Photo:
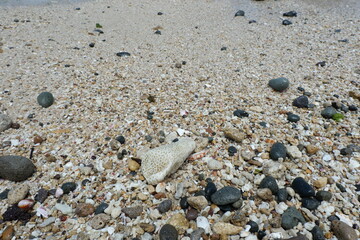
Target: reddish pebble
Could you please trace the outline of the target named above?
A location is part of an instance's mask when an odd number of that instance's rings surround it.
[[[85,217],[93,213],[94,213],[95,209],[95,207],[91,204],[85,203],[81,203],[79,204],[78,204],[75,210],[75,212],[78,216],[83,217]]]
[[[34,144],[39,144],[43,142],[44,141],[43,138],[42,138],[39,136],[35,136],[33,140],[34,142]]]
[[[153,196],[157,199],[159,199],[166,198],[166,197],[165,193],[157,193]]]
[[[7,226],[5,230],[3,232],[0,239],[5,240],[11,240],[13,237],[15,232],[14,231],[14,226],[10,225],[11,226]]]

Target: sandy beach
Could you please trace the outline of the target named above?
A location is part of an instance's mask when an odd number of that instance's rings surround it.
[[[20,126],[0,132],[0,156],[15,155],[29,158],[32,147],[32,161],[36,167],[35,174],[22,183],[0,179],[0,193],[23,184],[31,186],[26,199],[34,199],[40,189],[55,191],[69,181],[77,184],[76,190],[60,196],[50,195],[40,204],[37,200],[29,212],[38,213],[37,209],[43,206],[48,216],[34,215],[25,222],[19,220],[9,221],[0,220],[0,236],[8,226],[13,226],[13,239],[160,239],[160,229],[176,216],[181,215],[185,220],[175,226],[181,239],[198,239],[192,233],[199,227],[195,219],[185,219],[188,209],[182,209],[178,199],[174,197],[181,182],[183,187],[182,197],[190,197],[205,188],[209,177],[219,190],[226,185],[241,189],[243,203],[241,208],[226,211],[210,201],[206,207],[197,214],[206,218],[212,228],[202,235],[202,239],[289,239],[301,234],[307,239],[318,240],[310,233],[315,225],[320,226],[326,239],[341,240],[337,231],[331,229],[331,215],[344,222],[359,235],[360,133],[359,123],[360,91],[360,2],[355,0],[283,1],[219,0],[124,1],[101,0],[64,3],[49,3],[37,5],[0,3],[0,113],[5,114]],[[177,171],[156,185],[148,184],[140,169],[142,153],[185,136],[195,140],[197,144],[195,159],[185,161]],[[302,177],[318,191],[322,190],[332,193],[331,201],[322,201],[318,209],[303,210],[301,198],[290,186],[296,177]],[[291,197],[281,204],[276,198],[265,200],[257,196],[260,182],[268,175],[274,175],[279,188],[286,188]],[[105,213],[111,218],[103,228],[96,230],[89,223],[96,215],[79,216],[75,211],[80,203],[87,203],[96,208],[103,202],[110,206]],[[291,229],[284,229],[279,222],[284,211],[291,206],[301,210],[307,223],[300,223]],[[269,153],[274,142],[282,142],[288,149],[287,157],[278,161],[271,160]],[[286,77],[290,83],[286,91],[278,92],[268,86],[269,79]],[[45,91],[53,94],[55,101],[49,108],[41,107],[37,101],[38,94]],[[339,121],[324,118],[321,113],[328,106],[334,106],[344,119]],[[235,128],[246,135],[241,142],[233,141],[224,135],[224,129]],[[242,228],[236,233],[218,232],[212,227],[219,222]],[[308,96],[310,107],[300,108],[293,105],[293,100],[302,95]],[[171,210],[160,214],[156,207],[166,199],[172,200]],[[132,218],[122,209],[142,205],[141,214]],[[0,201],[0,212],[2,216],[11,205],[6,197]],[[246,224],[250,220],[257,223],[261,232],[250,232]],[[231,219],[239,212],[246,218],[236,225]],[[290,122],[287,118],[290,112],[300,116],[299,122]],[[247,111],[247,117],[233,116],[236,109]],[[296,10],[297,17],[287,17],[282,14]],[[72,208],[65,214],[57,203]],[[299,154],[295,157],[289,152],[291,145]],[[122,135],[126,141],[122,144],[114,139]],[[229,146],[237,148],[235,154],[229,154]],[[315,188],[320,179],[326,179],[325,184]],[[240,10],[244,10],[245,16],[234,16]],[[145,229],[142,224],[152,225],[154,229]],[[221,166],[213,168],[210,163],[214,161]],[[43,222],[50,218],[54,220],[47,225]],[[342,192],[337,185],[341,184],[346,190]],[[318,150],[311,153],[309,145]],[[345,148],[353,150],[344,155]],[[286,19],[292,24],[284,25]]]

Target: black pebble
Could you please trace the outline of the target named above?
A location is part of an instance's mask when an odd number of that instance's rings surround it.
[[[223,51],[227,50],[227,47],[223,47],[219,50]]]
[[[259,125],[263,127],[267,127],[267,123],[265,122],[260,122]]]
[[[127,57],[131,55],[130,53],[126,52],[120,52],[116,53],[117,56],[122,57]]]
[[[320,204],[321,203],[317,200],[312,198],[302,198],[302,207],[306,208],[310,210],[313,210],[317,209],[317,208]]]
[[[293,23],[290,21],[285,19],[285,20],[282,21],[282,24],[285,25],[290,25]]]
[[[236,152],[237,154],[237,150],[234,146],[230,146],[228,149],[229,156],[234,156],[235,154]]]
[[[248,117],[249,115],[246,111],[239,109],[238,109],[234,111],[233,114],[235,116],[240,118],[244,117]]]
[[[8,192],[11,190],[9,189],[5,189],[4,191],[0,193],[0,198],[1,200],[6,199],[7,199],[8,195]]]
[[[270,176],[266,176],[260,183],[259,188],[269,188],[271,190],[272,194],[277,194],[279,190],[278,184],[277,183],[274,177]]]
[[[206,186],[205,189],[205,196],[209,201],[210,199],[212,194],[214,194],[217,190],[216,186],[213,182],[209,181]]]
[[[63,189],[64,194],[67,194],[75,190],[77,186],[76,183],[72,182],[66,182],[68,183],[64,183],[61,187],[62,191]]]
[[[164,213],[170,210],[170,209],[172,205],[172,201],[169,199],[163,201],[158,205],[158,209],[160,213]]]
[[[122,144],[126,143],[125,142],[125,137],[123,136],[117,136],[115,139]]]
[[[295,11],[291,11],[283,13],[283,16],[288,17],[297,17],[297,12]]]
[[[232,204],[228,204],[224,205],[218,205],[218,207],[219,207],[221,211],[225,212],[229,211],[233,211],[234,210],[234,206],[233,208]]]
[[[154,33],[154,34],[161,35],[161,31],[160,30],[156,30]]]
[[[159,233],[159,236],[160,240],[174,240],[178,239],[178,232],[175,227],[169,224],[165,224],[161,229]]]
[[[283,189],[279,189],[279,191],[277,193],[277,201],[280,202],[285,202],[287,200],[288,196],[289,196],[287,191],[286,188],[281,188]]]
[[[27,212],[27,211],[22,209],[15,205],[13,205],[6,210],[2,216],[4,222],[5,221],[9,221],[18,220],[26,222],[30,220],[30,218],[35,214],[31,213]]]
[[[41,188],[41,190],[40,188],[35,196],[34,200],[38,202],[43,203],[45,201],[49,194],[49,191],[43,188]]]
[[[315,191],[302,177],[298,177],[294,179],[291,185],[291,186],[295,191],[297,193],[302,197],[310,197],[315,196]]]
[[[292,105],[295,106],[299,108],[307,108],[309,104],[309,102],[308,97],[303,95],[304,96],[299,96],[298,98],[294,99]]]
[[[258,239],[261,240],[268,234],[264,231],[259,231],[257,235]]]
[[[347,156],[345,155],[351,155],[353,151],[352,150],[351,148],[342,148],[340,151],[341,155]]]
[[[259,231],[259,227],[257,223],[253,221],[250,221],[245,224],[248,225],[251,227],[249,231],[252,233],[255,233]]]
[[[190,206],[189,205],[187,201],[187,197],[182,197],[180,200],[180,206],[182,209],[186,209]]]
[[[104,213],[105,209],[108,208],[109,205],[107,203],[103,202],[101,203],[96,207],[95,211],[95,215],[98,214]]]
[[[316,63],[316,66],[324,67],[326,65],[326,61],[323,61]]]
[[[286,148],[283,143],[277,142],[273,144],[270,151],[270,158],[273,160],[279,160],[277,159],[281,158],[285,159],[286,157],[286,152],[287,154]]]
[[[356,187],[355,191],[358,191],[356,192],[360,191],[360,184],[355,184],[355,189]]]
[[[325,240],[325,237],[323,231],[321,230],[319,226],[314,226],[314,227],[311,231],[312,237],[313,235],[313,240]]]
[[[342,185],[340,183],[336,183],[337,188],[342,192],[346,192],[346,188]]]
[[[356,111],[359,109],[354,105],[349,105],[348,108],[350,111]]]
[[[158,12],[157,15],[163,15],[163,13],[162,12]]]
[[[332,197],[332,193],[327,191],[321,190],[322,191],[318,191],[316,194],[316,199],[320,201],[329,201]]]
[[[250,24],[258,22],[255,20],[250,20],[249,23]]]
[[[240,16],[245,16],[245,12],[243,10],[239,10],[235,13],[235,17]]]
[[[300,120],[300,116],[295,114],[289,114],[287,118],[288,121],[291,122],[298,122]]]
[[[340,220],[339,217],[335,216],[336,215],[332,215],[327,218],[330,222],[331,222],[335,220]]]
[[[195,196],[205,196],[205,191],[203,190],[199,190],[201,191],[197,191],[194,195]]]
[[[82,186],[86,186],[87,184],[88,183],[92,182],[88,179],[84,179],[81,183]]]
[[[90,42],[89,47],[93,48],[95,45],[95,43],[91,43]]]
[[[82,8],[79,7],[75,8],[75,10],[82,10],[80,9]]]

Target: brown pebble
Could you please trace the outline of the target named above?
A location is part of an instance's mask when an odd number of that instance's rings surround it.
[[[166,194],[164,193],[157,193],[153,196],[157,199],[159,199],[166,198]]]
[[[190,220],[194,220],[198,217],[198,213],[197,210],[196,210],[192,208],[191,208],[187,211],[186,215],[186,219]]]
[[[94,213],[95,209],[95,208],[92,204],[86,203],[81,203],[79,204],[78,204],[75,210],[75,212],[78,216],[83,217],[85,217],[93,213]]]
[[[19,129],[20,128],[20,124],[18,123],[12,123],[11,126],[11,128],[15,129]]]
[[[46,155],[45,153],[45,158],[47,162],[56,162],[57,158],[56,160],[56,157],[48,153]]]
[[[128,166],[130,171],[136,171],[140,168],[140,164],[135,161],[131,159],[129,160],[128,161]]]
[[[34,144],[40,144],[45,140],[43,138],[39,136],[35,136],[33,140]]]
[[[319,150],[319,148],[313,145],[307,145],[306,148],[307,153],[311,155],[316,154]]]
[[[11,240],[15,233],[14,228],[14,226],[10,225],[11,226],[7,226],[3,232],[0,239],[5,240]]]
[[[146,232],[147,232],[151,233],[155,231],[155,226],[152,224],[144,223],[140,223],[140,227]]]
[[[358,238],[356,231],[350,226],[346,224],[347,223],[337,220],[333,220],[331,223],[331,228],[336,237],[341,240],[354,240]]]
[[[273,200],[273,198],[272,191],[268,188],[261,188],[263,189],[258,189],[257,192],[257,196],[261,198],[262,200],[269,201]]]

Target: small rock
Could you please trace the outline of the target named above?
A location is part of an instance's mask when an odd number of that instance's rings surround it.
[[[321,115],[323,118],[330,119],[337,113],[336,109],[330,106],[328,107],[327,107],[323,110],[321,111]]]
[[[160,230],[159,235],[160,240],[177,240],[178,238],[178,232],[174,226],[169,224],[165,224]]]
[[[302,157],[302,153],[301,152],[298,148],[297,146],[288,146],[287,149],[287,153],[291,158],[296,159],[300,159]]]
[[[257,196],[261,198],[262,200],[269,201],[273,200],[272,191],[268,188],[260,188],[262,189],[258,189],[257,192]]]
[[[48,196],[49,192],[45,189],[42,188],[38,190],[37,195],[36,193],[34,200],[35,198],[35,201],[42,203],[45,201]]]
[[[127,52],[120,52],[116,53],[117,56],[122,57],[127,57],[131,56],[131,54]]]
[[[320,204],[321,203],[317,200],[312,198],[302,198],[302,207],[306,208],[310,210],[314,210],[317,209]]]
[[[8,192],[9,194],[10,189],[6,189],[0,193],[0,200],[6,199],[8,196]]]
[[[90,226],[94,229],[96,230],[104,228],[106,225],[110,220],[110,216],[104,213],[100,213],[100,214],[95,215],[90,222]]]
[[[320,149],[316,146],[312,145],[307,145],[306,148],[307,153],[311,155],[316,154],[319,150]]]
[[[40,144],[45,140],[43,138],[39,136],[35,136],[33,140],[34,144]]]
[[[9,225],[9,227],[8,225],[2,233],[1,238],[3,240],[11,240],[15,234],[14,227],[13,225]]]
[[[346,192],[346,188],[342,185],[340,183],[336,183],[337,188],[342,192]]]
[[[236,226],[229,223],[222,222],[218,222],[214,224],[213,223],[212,230],[216,233],[222,235],[232,235],[239,234],[243,228],[241,227]]]
[[[239,109],[238,109],[234,111],[233,114],[235,116],[240,118],[244,117],[248,117],[249,115],[246,111]]]
[[[130,171],[137,171],[140,167],[140,165],[137,161],[130,159],[128,161],[128,166]]]
[[[248,225],[251,227],[249,231],[252,233],[255,233],[259,231],[259,227],[257,223],[253,221],[250,221],[245,224]]]
[[[290,25],[293,23],[290,21],[285,19],[285,20],[282,21],[282,24],[285,25]]]
[[[58,210],[64,214],[67,215],[67,214],[71,214],[73,211],[72,207],[66,204],[62,204],[59,203],[55,204],[54,208]]]
[[[54,102],[54,98],[52,94],[49,92],[43,92],[38,95],[37,100],[38,104],[43,107],[46,108],[50,107]]]
[[[29,185],[25,184],[21,184],[11,189],[8,194],[8,203],[10,204],[14,204],[18,203],[18,202],[26,197],[29,192],[30,188]]]
[[[118,136],[114,139],[117,140],[119,142],[121,143],[119,144],[124,144],[125,142],[125,137],[123,136]]]
[[[312,237],[313,235],[313,240],[325,240],[325,237],[323,231],[321,230],[319,226],[314,226],[314,227],[311,231]]]
[[[282,91],[286,90],[289,86],[289,80],[287,78],[281,77],[279,78],[273,79],[268,82],[268,85],[273,89],[276,91],[282,92]]]
[[[145,232],[152,233],[155,231],[155,226],[153,224],[145,223],[140,223],[139,225]]]
[[[217,191],[216,185],[211,181],[209,181],[206,186],[204,192],[205,190],[205,195],[206,199],[210,200],[211,196]]]
[[[122,213],[123,211],[127,216],[131,218],[135,218],[139,216],[140,216],[143,211],[143,207],[141,206],[135,206],[133,207],[127,207],[122,209]]]
[[[195,220],[198,216],[198,211],[192,208],[190,208],[186,213],[186,219],[190,221],[193,220]]]
[[[297,17],[297,12],[295,11],[291,11],[283,13],[283,16],[288,17]]]
[[[190,206],[189,205],[187,201],[188,198],[186,197],[182,197],[180,200],[180,206],[182,209],[186,209]]]
[[[24,157],[18,156],[6,155],[8,156],[0,156],[0,178],[3,178],[8,180],[17,182],[19,181],[23,181],[27,179],[32,176],[35,171],[35,165],[29,159]]]
[[[223,168],[223,164],[221,162],[214,159],[210,159],[207,164],[210,171],[211,170],[219,170]]]
[[[196,222],[196,226],[199,228],[201,228],[205,230],[205,233],[210,233],[211,229],[210,224],[207,218],[203,216],[199,216],[198,218],[197,216]]]
[[[92,204],[86,203],[82,203],[78,204],[75,210],[75,214],[76,214],[81,217],[85,217],[94,213],[95,209],[95,208]]]
[[[10,117],[4,114],[0,113],[0,133],[8,129],[12,126],[12,121]]]
[[[104,202],[100,203],[96,208],[95,211],[95,215],[99,214],[104,213],[105,209],[109,207],[109,204],[108,204]]]
[[[189,197],[187,200],[188,204],[199,211],[201,211],[206,207],[208,206],[208,202],[206,198],[204,197],[206,196],[195,196],[193,197]]]
[[[326,186],[327,182],[327,177],[320,177],[320,178],[316,180],[313,182],[313,186],[315,186],[317,188],[322,188]]]
[[[189,221],[180,213],[176,213],[169,219],[167,223],[175,227],[180,234],[183,234],[189,227]]]
[[[282,216],[281,222],[281,226],[286,230],[292,229],[293,227],[297,226],[299,222],[303,223],[304,225],[305,221],[305,220],[301,213],[294,207],[289,207],[284,213]]]
[[[289,114],[287,118],[288,121],[291,122],[298,122],[300,120],[300,116],[295,114]]]
[[[158,209],[160,213],[164,213],[170,210],[172,205],[172,201],[169,199],[163,201],[159,204]]]
[[[316,199],[320,201],[330,201],[330,200],[332,197],[332,193],[327,191],[318,191],[316,194]]]
[[[234,18],[235,17],[240,16],[245,16],[245,12],[242,10],[238,10],[235,14]]]
[[[211,200],[212,202],[217,205],[224,205],[233,203],[237,201],[242,197],[241,194],[240,190],[234,187],[229,186],[225,186],[213,194],[212,193]]]
[[[73,182],[67,182],[65,183],[61,186],[61,190],[62,188],[64,194],[67,194],[75,190],[77,186],[77,184]]]
[[[18,220],[26,222],[30,220],[30,218],[34,215],[22,209],[15,205],[13,205],[6,210],[2,216],[2,220],[5,221],[9,221]]]
[[[110,148],[114,151],[116,151],[120,149],[121,145],[121,143],[115,139],[112,139],[109,143]]]
[[[192,232],[190,236],[190,240],[201,240],[202,236],[203,233],[204,235],[205,231],[203,228],[198,228],[196,229]]]
[[[348,156],[352,154],[353,152],[351,148],[342,148],[340,151],[340,153],[341,155],[345,156],[349,155]]]
[[[310,197],[315,196],[315,191],[302,177],[298,177],[294,179],[291,185],[291,186],[295,191],[297,193],[302,197]]]
[[[281,188],[283,189],[279,189],[279,191],[277,193],[277,198],[278,202],[283,202],[287,201],[288,197],[288,193],[286,189],[287,188]]]
[[[309,104],[308,97],[303,95],[304,96],[301,96],[295,99],[294,100],[292,104],[292,105],[297,107],[300,108],[307,108]]]
[[[243,199],[241,197],[239,200],[233,203],[232,202],[232,207],[234,207],[236,209],[240,209],[242,207],[243,203]]]
[[[232,146],[231,145],[228,149],[228,152],[229,156],[234,156],[237,152],[237,151],[236,147]]]
[[[357,233],[356,232],[352,227],[348,225],[344,222],[337,220],[335,220],[331,222],[331,228],[335,235],[339,240],[353,240],[358,239]]]
[[[245,133],[244,133],[239,130],[235,128],[227,128],[223,130],[225,137],[238,143],[240,143],[244,140],[246,136]]]
[[[279,142],[276,142],[276,143],[272,145],[270,152],[270,158],[273,160],[279,160],[277,159],[281,158],[285,159],[287,151],[285,145]]]

